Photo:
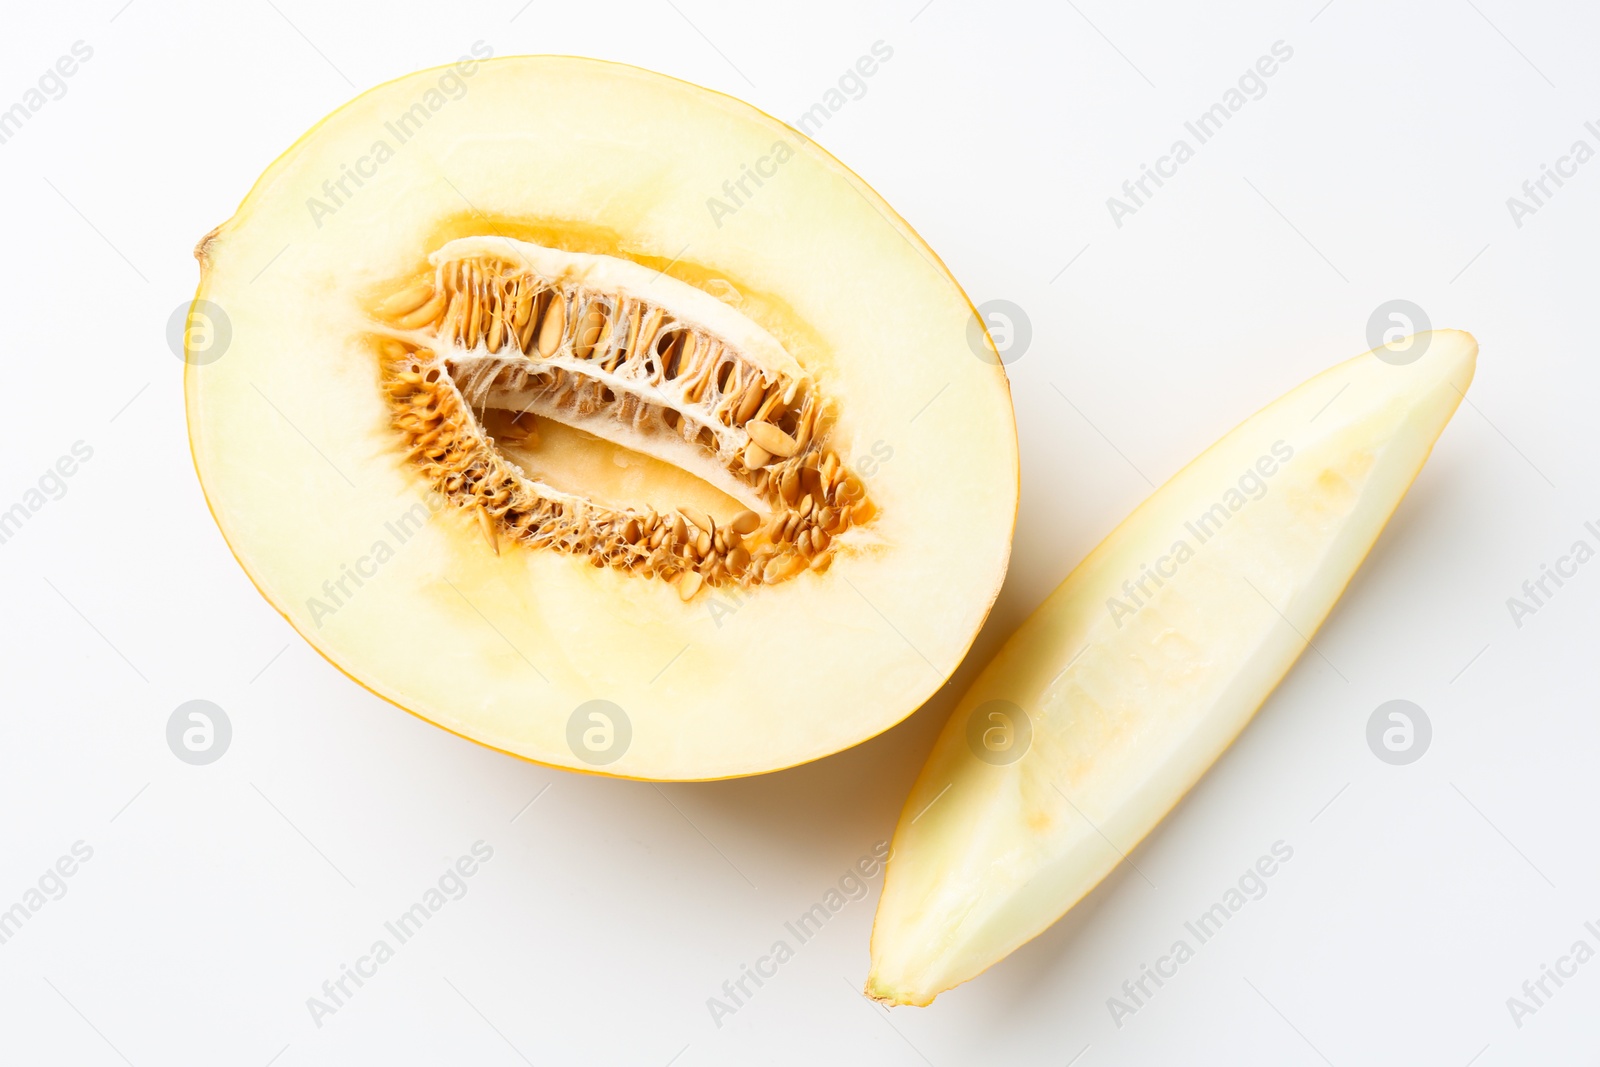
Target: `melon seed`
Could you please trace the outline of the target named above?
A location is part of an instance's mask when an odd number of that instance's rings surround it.
[[[782,458],[793,457],[799,450],[799,444],[795,439],[771,423],[762,421],[752,421],[745,424],[745,428],[751,439],[765,451]]]

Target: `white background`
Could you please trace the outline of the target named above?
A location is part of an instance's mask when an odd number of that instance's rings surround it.
[[[1505,602],[1600,518],[1595,482],[1594,253],[1600,163],[1589,164],[1518,228],[1505,203],[1600,117],[1592,9],[1489,1],[1178,4],[810,3],[768,8],[700,0],[584,5],[102,1],[13,6],[0,46],[0,109],[81,39],[94,55],[0,152],[10,411],[0,510],[81,439],[94,455],[0,552],[5,697],[0,726],[0,909],[81,839],[94,855],[0,952],[0,1062],[92,1065],[966,1063],[1532,1064],[1577,1062],[1600,1053],[1600,963],[1591,963],[1518,1029],[1505,1002],[1600,918],[1595,641],[1600,564],[1591,564],[1518,629]],[[1027,309],[1033,340],[1011,367],[1024,465],[1014,562],[994,614],[950,688],[889,734],[814,765],[746,781],[661,787],[554,772],[472,746],[372,698],[311,651],[250,587],[208,517],[187,452],[179,371],[163,330],[197,281],[191,249],[299,133],[361,89],[461,54],[480,38],[498,53],[570,52],[636,63],[737,95],[792,122],[880,39],[894,56],[816,136],[922,232],[977,303],[1005,298]],[[1059,925],[933,1008],[884,1011],[859,996],[876,893],[849,905],[720,1029],[705,1005],[891,828],[950,701],[1001,640],[1138,500],[1238,420],[1320,369],[1365,349],[1368,316],[1393,297],[1416,301],[1435,325],[1469,328],[1483,344],[1477,381],[1427,467],[1308,654],[1206,780],[1108,881]],[[319,1029],[305,1003],[479,838],[495,853],[455,901]],[[1105,1003],[1280,838],[1295,854],[1254,901],[1119,1030]],[[1294,58],[1120,229],[1105,203],[1281,39]],[[222,705],[235,728],[231,749],[205,768],[174,759],[163,736],[174,707],[196,697]],[[1364,741],[1368,715],[1394,697],[1416,701],[1435,727],[1428,754],[1405,768],[1380,763]]]

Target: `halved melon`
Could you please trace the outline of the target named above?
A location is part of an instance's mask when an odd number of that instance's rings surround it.
[[[973,307],[931,251],[860,179],[794,130],[733,99],[639,69],[576,58],[516,57],[425,71],[371,90],[325,119],[268,169],[233,217],[199,244],[202,278],[192,315],[228,322],[189,353],[185,387],[193,453],[206,496],[228,544],[263,594],[320,653],[379,695],[449,730],[522,757],[578,769],[649,779],[705,779],[770,771],[835,752],[894,725],[939,687],[958,664],[990,608],[1006,569],[1018,490],[1016,439],[1008,386],[998,357],[968,344]]]

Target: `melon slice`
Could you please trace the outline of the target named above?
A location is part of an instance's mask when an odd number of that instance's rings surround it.
[[[268,169],[232,218],[200,242],[201,281],[194,307],[185,382],[191,446],[206,497],[229,546],[262,593],[321,654],[377,694],[449,730],[521,757],[575,769],[658,780],[708,779],[772,771],[846,748],[895,724],[945,683],[985,618],[1005,573],[1018,492],[1016,437],[1008,384],[993,346],[972,346],[972,305],[922,240],[860,179],[794,130],[733,99],[636,68],[573,58],[517,56],[422,72],[371,90],[328,117]]]
[[[906,803],[896,833],[873,931],[867,994],[893,1004],[926,1005],[937,994],[975,976],[1048,927],[1113,869],[1180,799],[1233,740],[1311,640],[1423,464],[1472,379],[1478,346],[1465,332],[1439,331],[1357,357],[1314,378],[1244,422],[1168,481],[1100,544],[1005,644],[958,703]],[[1394,351],[1422,357],[1396,366]]]

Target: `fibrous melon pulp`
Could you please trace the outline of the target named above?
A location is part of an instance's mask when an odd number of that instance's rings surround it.
[[[828,754],[888,728],[938,688],[960,660],[989,609],[1005,571],[1018,489],[1015,433],[1006,378],[992,350],[970,346],[971,304],[925,245],[862,181],[794,130],[732,99],[632,67],[568,58],[519,56],[422,72],[372,90],[325,119],[267,171],[232,218],[201,242],[202,279],[193,315],[227,319],[227,347],[189,354],[186,387],[192,448],[207,498],[230,547],[263,593],[323,655],[378,694],[454,732],[538,762],[651,779],[711,778],[763,772]],[[760,157],[770,172],[732,214],[707,203]]]

